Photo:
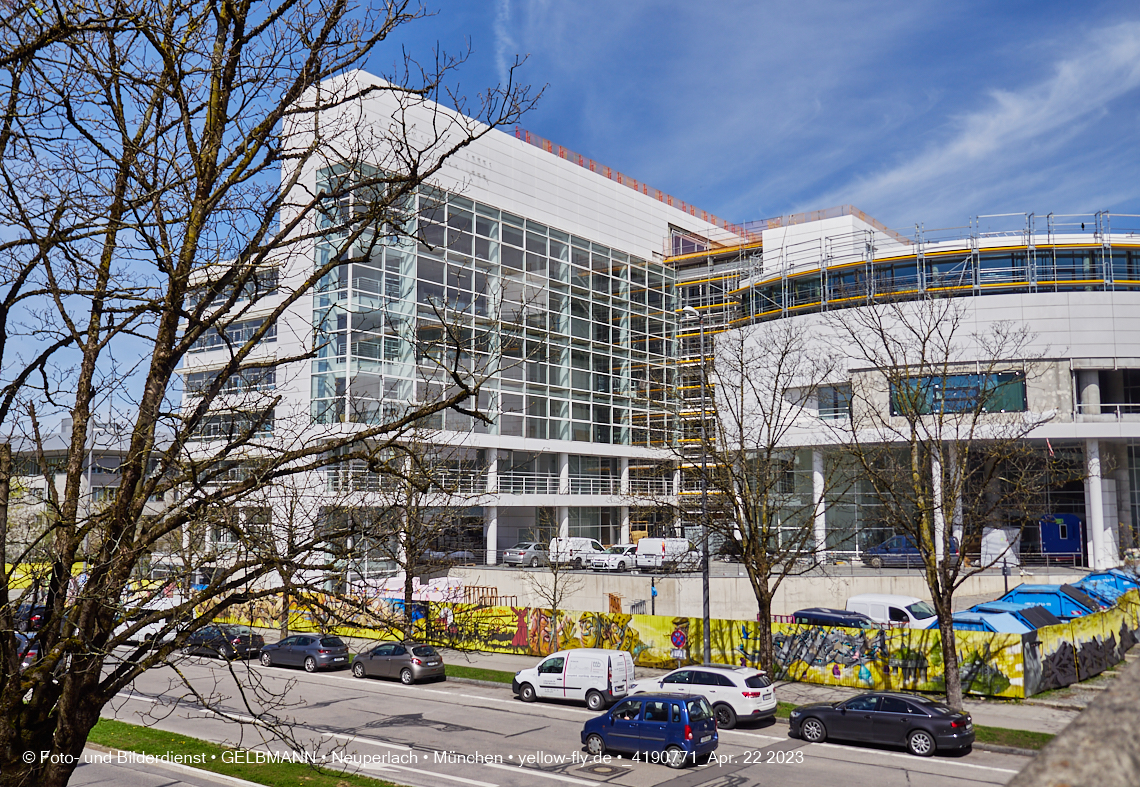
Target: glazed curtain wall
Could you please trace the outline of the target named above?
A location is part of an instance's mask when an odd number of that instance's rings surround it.
[[[1121,661],[1140,629],[1140,591],[1126,592],[1116,607],[1027,635],[955,631],[963,688],[970,694],[1022,698],[1091,677]],[[777,678],[871,690],[944,691],[939,630],[867,630],[773,623]],[[628,650],[638,666],[666,669],[700,662],[701,621],[697,618],[559,611],[553,649],[592,647]],[[486,607],[448,602],[416,602],[417,631],[426,640],[457,648],[538,656],[552,652],[550,609],[523,607]],[[711,636],[714,662],[759,667],[755,621],[713,620]],[[330,607],[321,616],[295,607],[291,612],[291,631],[321,630],[346,636],[391,639],[390,633],[375,629],[328,625]],[[280,619],[280,602],[267,597],[236,615],[234,621],[276,629]],[[380,618],[400,611],[401,603],[381,599],[369,603]]]

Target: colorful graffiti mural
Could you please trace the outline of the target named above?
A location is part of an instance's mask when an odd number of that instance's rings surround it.
[[[628,650],[639,667],[669,668],[701,661],[702,622],[696,618],[567,611],[559,610],[555,621],[550,609],[523,607],[490,607],[448,602],[417,601],[413,615],[418,636],[456,648],[539,656],[564,648],[593,647]],[[954,632],[963,691],[981,695],[1020,698],[1085,679],[1119,662],[1140,631],[1140,592],[1132,589],[1111,609],[1024,635],[977,632]],[[940,630],[868,630],[776,623],[772,624],[775,664],[770,667],[777,678],[865,689],[944,691]],[[289,614],[292,631],[318,630],[369,638],[391,638],[403,611],[399,600],[371,598],[352,605],[317,596],[294,604]],[[714,662],[759,667],[758,626],[754,621],[710,620],[710,637]],[[280,599],[265,598],[238,610],[232,619],[258,626],[277,629],[281,616]],[[348,625],[332,625],[333,620],[354,621]]]

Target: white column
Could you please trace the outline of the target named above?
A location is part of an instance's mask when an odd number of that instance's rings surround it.
[[[1087,517],[1090,563],[1094,570],[1104,567],[1104,529],[1103,496],[1099,443],[1095,440],[1086,440],[1086,460],[1087,466],[1086,497],[1088,504]]]
[[[824,463],[824,455],[821,449],[812,449],[812,465],[813,497],[815,505],[814,512],[814,540],[818,560],[820,555],[826,548],[826,513]]]
[[[945,521],[943,499],[943,469],[941,453],[941,444],[935,444],[931,456],[932,501],[933,509],[933,536],[935,544],[936,563],[941,566],[944,556]]]
[[[566,495],[570,494],[569,453],[561,453],[558,455],[559,469],[559,494]]]
[[[628,497],[630,494],[630,481],[629,458],[620,458],[620,485],[619,489],[622,496]]]
[[[496,448],[492,448],[487,450],[486,487],[485,491],[489,494],[498,494],[498,452]]]
[[[569,507],[565,506],[560,506],[558,509],[559,533],[559,538],[569,538]]]
[[[625,544],[630,543],[631,536],[630,513],[630,506],[622,506],[620,511],[621,521],[620,543]]]
[[[950,443],[947,450],[947,457],[951,465],[950,470],[951,487],[954,497],[952,528],[952,537],[958,541],[959,550],[963,549],[962,542],[964,531],[964,519],[960,472],[958,460],[958,448],[956,443]]]
[[[488,506],[483,510],[485,511],[486,533],[486,565],[497,565],[498,520],[498,506]]]

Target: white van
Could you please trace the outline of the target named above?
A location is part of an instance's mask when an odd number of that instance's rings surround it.
[[[549,544],[548,558],[550,563],[558,565],[568,564],[572,567],[577,569],[585,567],[593,556],[603,554],[606,550],[597,540],[583,537],[553,538]]]
[[[700,553],[694,549],[690,542],[684,538],[642,538],[637,543],[635,563],[639,570],[652,571],[695,570],[700,568]]]
[[[921,629],[927,628],[936,620],[936,612],[929,602],[911,596],[882,594],[861,594],[849,598],[846,603],[846,610],[865,614],[875,622],[885,625],[898,626]]]
[[[538,699],[568,699],[582,701],[592,710],[600,711],[613,702],[626,696],[634,680],[634,669],[631,654],[626,651],[589,648],[581,648],[556,652],[542,660],[536,667],[518,671],[512,683],[512,690],[523,702],[532,702]]]

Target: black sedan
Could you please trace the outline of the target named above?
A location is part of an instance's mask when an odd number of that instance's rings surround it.
[[[263,636],[252,631],[248,626],[227,624],[214,624],[202,628],[192,633],[186,642],[185,653],[196,654],[228,659],[245,658],[258,655],[264,643]]]
[[[325,635],[309,634],[287,637],[276,643],[264,645],[261,650],[260,661],[265,666],[299,666],[311,673],[321,669],[343,669],[349,667],[350,661],[348,646],[338,637]]]
[[[925,697],[898,693],[868,693],[842,702],[809,704],[798,707],[790,713],[790,733],[810,742],[822,742],[830,738],[851,741],[903,745],[914,755],[930,756],[939,750],[967,749],[973,744],[975,735],[971,717],[966,713]]]

